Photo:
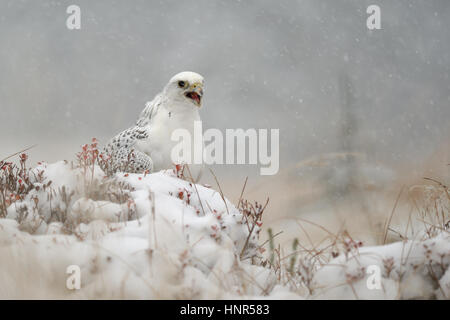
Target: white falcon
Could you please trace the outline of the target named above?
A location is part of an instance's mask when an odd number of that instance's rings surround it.
[[[173,168],[171,156],[171,150],[178,142],[170,140],[173,131],[180,128],[188,130],[193,138],[194,121],[200,121],[199,109],[202,105],[204,78],[199,74],[192,72],[181,72],[172,77],[169,82],[159,94],[151,101],[147,103],[139,118],[134,126],[123,131],[110,140],[104,149],[103,153],[110,157],[109,166],[109,172],[123,171],[140,173],[147,170],[150,172]]]

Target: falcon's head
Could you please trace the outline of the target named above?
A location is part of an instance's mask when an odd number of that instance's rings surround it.
[[[201,107],[203,95],[204,78],[200,75],[193,72],[186,71],[177,74],[171,78],[169,82],[164,89],[164,93],[169,97],[179,102],[186,102],[194,105],[198,107]]]

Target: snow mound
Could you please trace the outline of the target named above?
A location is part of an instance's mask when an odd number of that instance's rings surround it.
[[[250,229],[245,216],[230,202],[213,189],[178,178],[174,169],[150,174],[132,174],[118,173],[108,179],[97,165],[87,168],[74,168],[72,164],[63,161],[52,164],[42,164],[31,170],[30,179],[33,189],[22,199],[9,206],[6,219],[0,219],[0,255],[3,262],[0,271],[0,297],[5,298],[71,297],[76,298],[139,298],[154,299],[229,298],[259,296],[266,295],[275,285],[276,280],[269,270],[252,264],[252,259],[259,254],[258,243],[259,226]],[[72,265],[79,266],[81,271],[81,290],[69,290],[66,286],[67,268]],[[275,291],[280,295],[283,290],[279,288]]]
[[[421,241],[406,241],[393,243],[388,245],[371,247],[362,247],[354,252],[347,254],[343,254],[332,260],[315,274],[314,280],[315,292],[314,297],[320,299],[450,299],[450,233],[446,230],[434,238]]]
[[[332,238],[334,245],[324,244],[324,250],[297,250],[298,242],[287,255],[275,249],[274,243],[270,242],[263,257],[264,244],[258,244],[261,222],[262,206],[240,202],[238,209],[220,193],[211,188],[186,181],[177,169],[148,174],[117,173],[109,178],[94,162],[76,166],[68,162],[63,161],[52,164],[41,164],[18,177],[16,183],[6,182],[6,175],[0,176],[0,183],[8,186],[11,193],[6,211],[2,206],[0,225],[0,298],[117,299],[386,299],[450,299],[450,235],[444,214],[439,218],[442,222],[417,233],[415,239],[374,247],[362,247],[363,243],[346,237],[345,233]],[[441,206],[435,206],[441,212],[448,212],[448,200],[446,192]],[[80,289],[74,289],[74,270],[79,270]]]

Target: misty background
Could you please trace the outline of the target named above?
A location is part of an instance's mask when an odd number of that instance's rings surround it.
[[[295,188],[306,181],[309,166],[297,165],[325,155],[354,152],[364,156],[375,177],[387,176],[392,180],[398,171],[419,169],[437,153],[441,165],[449,164],[450,132],[449,128],[450,110],[450,2],[446,0],[363,1],[359,0],[247,1],[12,1],[0,0],[0,158],[37,143],[30,152],[32,161],[72,160],[81,145],[96,137],[103,143],[117,133],[133,124],[146,102],[152,99],[175,73],[187,70],[198,72],[205,77],[205,96],[201,115],[204,128],[280,128],[280,173],[273,177],[259,177],[259,166],[221,166],[213,168],[232,196],[239,195],[245,176],[250,176],[249,189],[259,190],[256,195],[270,193],[270,186],[284,192],[280,199],[289,195],[296,200]],[[369,31],[366,26],[367,8],[371,3],[381,6],[381,30]],[[81,7],[81,30],[68,30],[66,9],[71,3]],[[345,172],[320,172],[320,179],[328,184],[346,185],[338,175],[353,176]],[[289,204],[279,199],[278,210],[288,210]],[[256,182],[264,186],[261,191]]]

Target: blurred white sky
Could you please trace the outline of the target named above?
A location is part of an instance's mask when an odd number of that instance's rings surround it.
[[[353,149],[369,154],[373,160],[393,164],[422,161],[438,148],[449,146],[450,93],[449,58],[450,2],[446,0],[421,0],[377,1],[381,8],[382,30],[369,32],[366,27],[366,7],[374,1],[344,0],[272,1],[76,1],[81,8],[82,26],[80,31],[70,31],[65,27],[66,9],[73,1],[12,1],[0,0],[0,108],[1,112],[0,141],[0,158],[23,147],[39,144],[32,152],[33,160],[70,159],[79,146],[95,136],[103,142],[133,123],[147,101],[153,98],[173,74],[185,70],[200,72],[206,79],[206,93],[202,115],[204,128],[280,128],[281,167],[285,167],[317,154],[341,151],[340,141],[343,115],[339,80],[341,75],[346,75],[352,85],[353,103],[352,112],[357,125],[353,134]]]

